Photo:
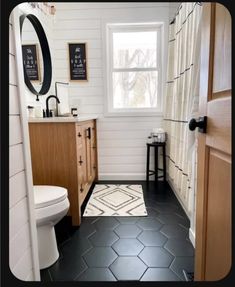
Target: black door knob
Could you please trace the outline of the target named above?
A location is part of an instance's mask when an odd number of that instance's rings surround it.
[[[192,132],[193,131],[198,127],[198,131],[202,133],[206,133],[207,121],[207,117],[205,116],[201,117],[197,118],[199,119],[194,119],[194,118],[190,120],[189,124],[189,128]]]

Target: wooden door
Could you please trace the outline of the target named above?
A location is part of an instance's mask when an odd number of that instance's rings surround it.
[[[201,117],[207,115],[207,130],[205,134],[198,132],[198,177],[197,192],[196,215],[196,227],[195,280],[205,280],[212,281],[221,279],[227,275],[230,270],[231,264],[231,18],[227,9],[219,3],[203,3],[202,30],[201,53],[200,88],[200,98],[199,109]]]

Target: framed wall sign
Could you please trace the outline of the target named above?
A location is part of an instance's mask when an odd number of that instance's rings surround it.
[[[86,43],[70,43],[68,44],[69,54],[69,63],[70,77],[70,81],[86,81],[88,80],[87,69],[87,56]]]
[[[23,44],[22,46],[23,64],[25,68],[27,75],[30,81],[41,81],[40,68],[38,53],[38,45],[36,44]]]

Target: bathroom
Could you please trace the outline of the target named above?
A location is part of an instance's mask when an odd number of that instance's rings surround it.
[[[223,278],[228,272],[231,259],[231,226],[225,223],[230,222],[231,176],[231,84],[231,19],[228,11],[223,5],[197,2],[124,2],[120,3],[52,2],[25,2],[15,7],[9,18],[9,147],[10,154],[9,185],[9,265],[12,276],[24,281],[96,281],[141,281],[145,282],[172,281],[215,280]],[[214,52],[214,59],[225,76],[217,75],[218,66],[214,65],[214,99],[225,101],[223,113],[228,119],[211,108],[205,113],[200,105],[202,86],[203,57],[200,49],[209,49],[199,40],[210,38],[202,25],[208,25],[206,13],[214,20],[216,28],[224,25],[224,29],[215,28],[217,38],[228,41]],[[219,211],[216,218],[221,224],[221,230],[214,235],[212,226],[207,233],[212,237],[202,236],[204,207],[202,182],[208,173],[203,166],[204,160],[201,143],[203,135],[218,136],[210,131],[211,121],[204,116],[223,118],[227,126],[218,125],[222,136],[210,141],[214,166],[210,166],[208,185],[223,187],[227,192],[222,201],[219,192],[215,187],[217,203],[208,195],[208,215],[213,208]],[[202,272],[202,247],[220,237],[222,233],[226,234],[224,243],[227,247],[222,254],[219,238],[213,248],[207,250],[208,274]],[[224,262],[218,271],[211,258],[212,253],[216,262]],[[221,137],[227,140],[226,146],[221,144]],[[214,221],[208,216],[208,227]],[[217,183],[215,174],[219,169],[219,174]],[[222,48],[226,57],[220,57]],[[220,203],[226,212],[220,212]],[[31,67],[27,60],[35,62]]]

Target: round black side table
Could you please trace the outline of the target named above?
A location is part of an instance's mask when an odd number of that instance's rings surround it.
[[[153,143],[147,143],[147,162],[146,175],[146,179],[147,183],[149,180],[149,176],[154,175],[155,175],[155,181],[158,181],[158,178],[162,178],[163,177],[165,183],[166,179],[166,161],[165,146],[165,142],[161,142],[159,143],[155,142]],[[161,148],[162,148],[163,156],[163,169],[159,168],[158,167],[158,149]],[[150,166],[149,168],[150,162],[150,148],[153,147],[154,149],[154,169],[156,170],[150,170]],[[158,171],[163,171],[163,175],[159,176],[158,175]]]

